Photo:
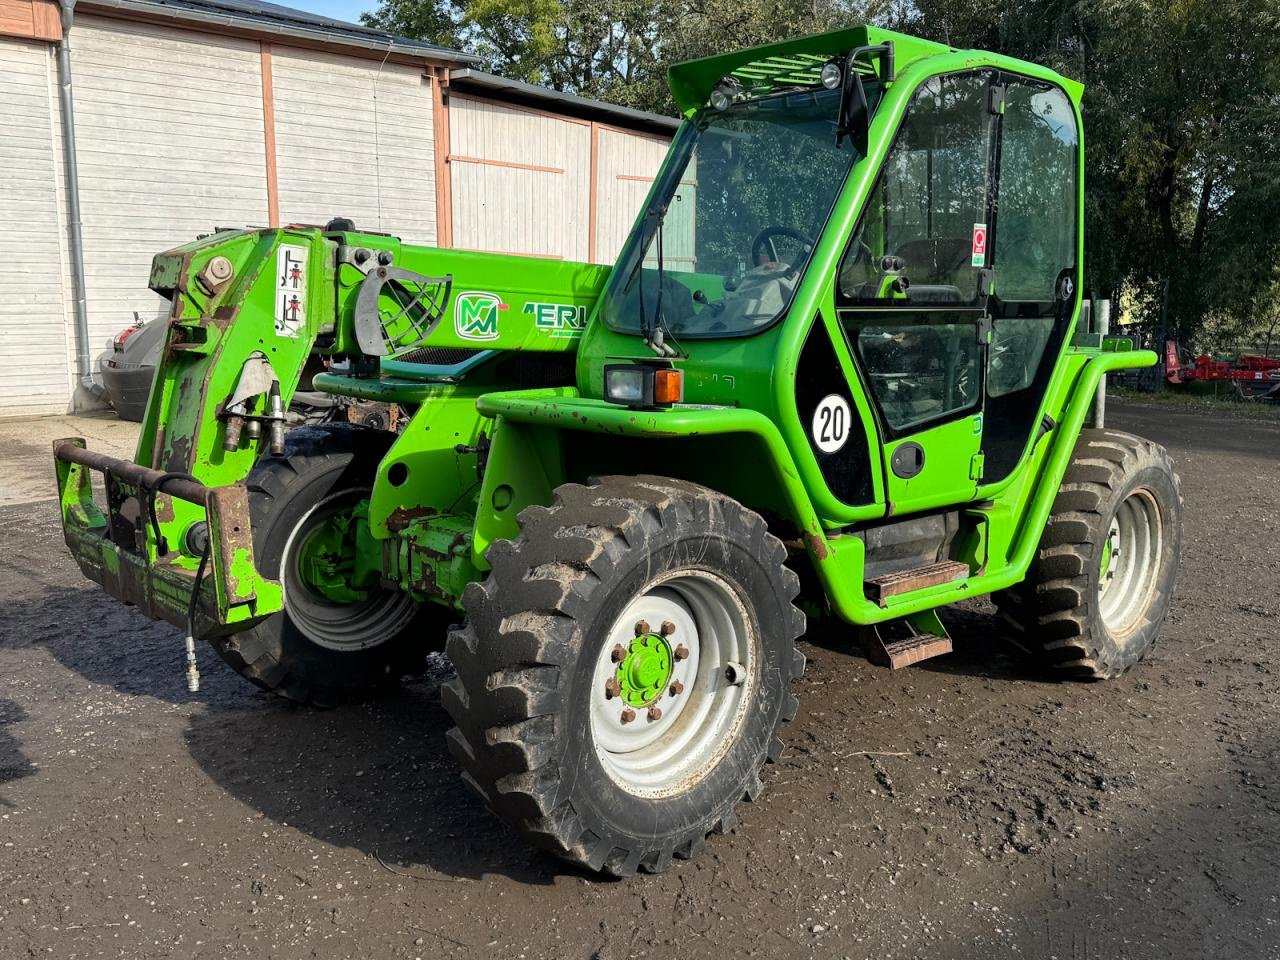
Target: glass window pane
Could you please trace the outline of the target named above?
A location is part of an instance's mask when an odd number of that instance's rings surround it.
[[[632,333],[661,324],[676,338],[735,336],[762,330],[783,314],[796,291],[814,243],[821,235],[837,195],[858,155],[849,140],[837,146],[834,135],[840,96],[838,89],[796,91],[736,104],[723,111],[704,110],[677,142],[661,176],[650,211],[630,237],[604,299],[602,318],[613,329]],[[880,101],[879,83],[868,82],[867,94],[873,106]]]
[[[987,260],[974,254],[975,231],[986,229],[991,142],[995,120],[988,108],[989,75],[973,73],[932,78],[920,86],[866,207],[840,272],[840,291],[855,304],[895,306],[968,306],[978,303],[978,276]]]
[[[1004,318],[994,322],[989,357],[987,386],[989,397],[998,397],[1027,388],[1032,384],[1053,331],[1055,320],[1053,316],[1026,318]]]
[[[1058,275],[1076,263],[1077,133],[1071,104],[1061,90],[1029,81],[1011,81],[1007,86],[1002,132],[998,217],[994,239],[996,293],[1002,301],[1024,301],[1053,302]]]
[[[976,406],[979,398],[979,372],[980,350],[973,323],[952,324],[872,325],[862,327],[857,334],[857,349],[871,386],[887,423],[895,431],[943,418]]]

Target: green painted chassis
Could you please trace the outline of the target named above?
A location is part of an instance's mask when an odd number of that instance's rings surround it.
[[[1058,426],[1030,439],[1018,468],[1000,483],[955,489],[980,446],[970,417],[913,436],[929,450],[928,469],[909,484],[875,469],[872,503],[841,504],[824,484],[795,404],[796,361],[812,323],[826,323],[868,437],[880,433],[832,309],[837,263],[914,90],[928,76],[988,66],[1053,82],[1067,92],[1078,115],[1081,87],[1041,67],[985,53],[958,51],[882,31],[860,28],[835,35],[846,47],[895,41],[898,70],[871,125],[869,155],[853,167],[783,321],[750,338],[686,342],[686,404],[663,410],[636,411],[602,400],[604,363],[653,358],[639,338],[609,331],[595,314],[609,268],[407,245],[393,237],[292,228],[217,234],[156,257],[150,285],[173,300],[170,330],[134,462],[75,462],[78,440],[61,445],[56,452],[65,537],[86,575],[153,616],[182,625],[198,559],[185,537],[192,525],[207,520],[212,532],[211,575],[198,604],[208,632],[233,630],[282,608],[281,586],[254,566],[244,481],[265,445],[251,442],[226,453],[220,410],[248,356],[263,352],[271,361],[288,402],[311,350],[336,357],[356,355],[352,308],[363,274],[336,255],[341,244],[391,252],[396,265],[430,276],[451,275],[453,298],[425,346],[491,349],[458,372],[384,360],[380,376],[320,374],[313,387],[336,395],[396,402],[415,412],[378,467],[369,505],[365,548],[379,551],[377,575],[422,599],[458,606],[465,585],[485,575],[488,545],[517,534],[520,509],[550,502],[555,486],[601,473],[655,473],[702,481],[793,526],[835,614],[852,623],[868,624],[906,616],[1011,586],[1025,576],[1100,380],[1108,371],[1152,365],[1156,355],[1072,337],[1080,302],[1040,410]],[[863,592],[863,542],[850,528],[858,523],[953,505],[965,510],[971,532],[958,547],[970,577],[874,603]],[[274,328],[276,252],[282,242],[308,248],[306,326],[294,336],[279,336]],[[515,391],[504,389],[500,366],[504,355],[576,351],[577,386]],[[671,84],[690,116],[717,79],[760,55],[751,51],[674,68]],[[497,294],[507,308],[491,341],[469,341],[453,321],[457,297],[470,290]],[[138,468],[191,474],[198,486],[186,496],[157,494],[157,520],[170,552],[160,553],[144,514],[145,486],[130,472]],[[529,306],[542,303],[581,305],[589,318],[584,330],[541,330]],[[213,291],[197,280],[214,256],[226,256],[235,267],[233,280]],[[90,469],[108,477],[106,515],[91,502]],[[819,47],[808,39],[761,49],[775,53]],[[896,444],[873,441],[872,459],[892,457]]]

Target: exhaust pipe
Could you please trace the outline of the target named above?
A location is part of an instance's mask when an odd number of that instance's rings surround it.
[[[96,400],[104,400],[105,389],[94,380],[85,288],[84,252],[75,128],[69,34],[73,23],[75,0],[61,0],[62,35],[57,45],[57,65],[68,217],[67,232],[69,245],[75,327],[78,386]],[[72,399],[72,410],[82,409],[79,391]]]

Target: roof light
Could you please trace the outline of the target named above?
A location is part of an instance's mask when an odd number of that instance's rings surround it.
[[[741,85],[735,77],[725,76],[710,93],[709,100],[711,106],[718,111],[722,111],[728,108],[741,91]]]
[[[838,59],[831,59],[822,66],[819,76],[822,86],[827,89],[835,89],[841,85],[843,78],[843,67]]]

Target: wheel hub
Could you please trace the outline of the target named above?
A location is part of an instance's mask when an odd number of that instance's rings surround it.
[[[1130,636],[1142,620],[1156,586],[1164,545],[1164,522],[1154,495],[1145,488],[1137,488],[1119,504],[1099,553],[1099,612],[1106,627],[1117,640]]]
[[[591,737],[604,770],[621,788],[639,796],[662,797],[683,792],[710,770],[718,757],[731,747],[756,689],[756,637],[744,605],[726,581],[705,571],[690,571],[666,576],[627,606],[613,624],[601,645],[593,678],[588,689]]]
[[[631,707],[647,707],[659,699],[672,678],[673,656],[671,647],[662,635],[654,633],[643,633],[633,640],[617,670],[616,677],[621,690],[621,699]]]
[[[306,638],[320,647],[343,652],[371,649],[396,636],[417,615],[418,603],[409,594],[378,588],[362,558],[358,541],[362,520],[367,514],[367,490],[342,490],[317,503],[297,522],[284,546],[279,576],[284,592],[285,614]]]
[[[350,515],[339,513],[327,517],[307,533],[298,550],[298,574],[306,587],[320,596],[334,603],[346,604],[368,599],[368,592],[351,586],[351,579],[355,568],[356,552]]]

